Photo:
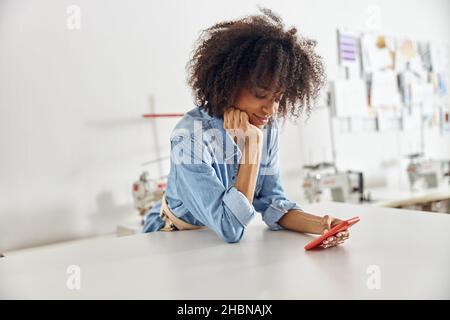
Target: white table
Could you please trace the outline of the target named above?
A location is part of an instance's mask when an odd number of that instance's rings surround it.
[[[371,196],[374,200],[373,205],[384,207],[388,207],[405,206],[429,202],[450,199],[450,185],[445,184],[436,188],[413,190],[405,188],[401,189],[399,188],[389,187],[373,188],[369,189]]]
[[[86,240],[25,252],[0,259],[0,298],[54,298],[63,299],[122,298],[177,299],[341,299],[450,298],[450,215],[335,203],[321,203],[312,205],[304,205],[304,211],[320,214],[331,214],[343,218],[359,215],[362,221],[353,227],[351,238],[344,246],[322,251],[306,252],[302,248],[313,236],[286,231],[270,231],[257,218],[249,227],[240,243],[236,244],[223,243],[211,230],[183,231],[168,233],[159,232],[116,238]],[[69,276],[66,272],[68,265],[78,265],[81,269],[81,290],[69,290],[65,284]],[[380,270],[380,289],[369,289],[367,284],[372,264]]]

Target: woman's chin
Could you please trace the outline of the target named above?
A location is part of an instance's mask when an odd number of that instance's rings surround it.
[[[262,128],[264,127],[264,124],[260,123],[262,122],[254,121],[249,121],[249,123],[261,129]]]
[[[264,126],[269,122],[267,121],[263,121],[256,119],[251,119],[253,120],[249,121],[251,124],[261,129],[265,127]]]

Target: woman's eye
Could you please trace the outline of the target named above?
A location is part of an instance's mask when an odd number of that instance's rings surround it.
[[[267,93],[255,92],[254,94],[256,98],[261,99],[266,99],[268,98],[268,94]],[[281,95],[277,95],[275,99],[273,100],[276,102],[280,102],[280,101],[282,97]]]

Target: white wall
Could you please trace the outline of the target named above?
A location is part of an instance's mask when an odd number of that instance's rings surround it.
[[[337,76],[337,66],[335,28],[342,26],[364,31],[367,19],[367,6],[374,4],[380,7],[382,15],[382,29],[393,35],[405,35],[424,40],[448,41],[450,3],[446,0],[370,1],[274,1],[190,1],[48,0],[44,1],[0,0],[0,251],[8,250],[112,232],[117,222],[135,213],[129,188],[142,169],[149,169],[155,178],[160,174],[157,165],[142,167],[142,163],[158,155],[151,125],[157,126],[160,155],[167,154],[169,133],[177,119],[144,120],[139,116],[150,110],[150,96],[155,96],[155,112],[183,112],[193,107],[191,95],[185,83],[185,65],[199,31],[216,22],[256,12],[256,3],[272,8],[283,16],[287,25],[296,25],[302,33],[318,40],[318,48],[325,59],[330,80]],[[281,142],[281,157],[287,192],[295,198],[299,193],[299,168],[305,160],[304,152],[312,141],[310,132],[323,138],[322,129],[305,131],[303,121],[296,126],[287,122]],[[377,137],[371,137],[377,142],[369,146],[362,137],[352,137],[367,148],[356,151],[348,144],[343,153],[360,164],[368,164],[372,173],[383,174],[376,155],[383,142]],[[81,7],[81,30],[69,30],[66,26],[66,8],[73,4]],[[443,150],[450,156],[448,140],[431,140],[434,149]]]

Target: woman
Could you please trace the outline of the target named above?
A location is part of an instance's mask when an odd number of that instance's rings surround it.
[[[325,80],[321,58],[314,52],[315,42],[297,35],[295,27],[285,32],[281,19],[268,9],[262,9],[263,14],[216,24],[203,32],[189,65],[190,73],[189,83],[193,90],[198,107],[188,112],[177,125],[171,136],[171,164],[166,194],[162,201],[150,210],[145,219],[144,232],[182,230],[187,230],[205,227],[213,230],[226,242],[237,242],[241,239],[248,224],[259,211],[262,215],[263,220],[271,230],[290,230],[307,233],[321,234],[342,221],[326,215],[322,217],[303,212],[297,204],[287,199],[281,186],[278,159],[278,120],[289,115],[296,117],[305,110],[309,114],[313,102]],[[348,238],[348,230],[322,243],[322,247],[326,248],[338,245]]]

